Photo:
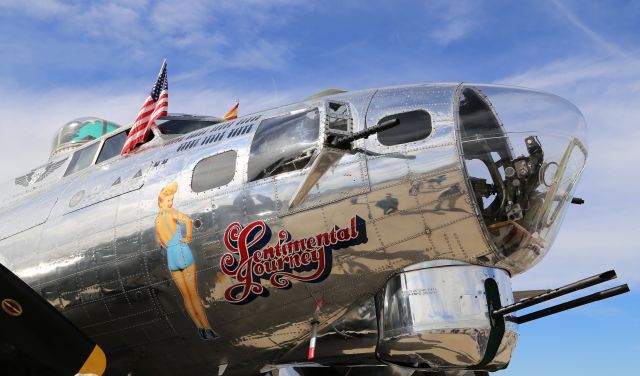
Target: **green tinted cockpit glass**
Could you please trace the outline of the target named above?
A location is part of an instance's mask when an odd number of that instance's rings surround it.
[[[99,118],[85,117],[70,121],[61,127],[54,138],[52,146],[52,153],[71,147],[75,147],[98,138],[119,128],[119,125]]]
[[[105,126],[101,120],[95,120],[97,121],[83,123],[77,130],[71,141],[77,142],[75,141],[92,140],[101,137],[106,131]]]

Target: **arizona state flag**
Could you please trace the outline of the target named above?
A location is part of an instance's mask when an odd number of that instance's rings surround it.
[[[238,113],[239,101],[224,115],[224,119],[227,120],[237,119]]]

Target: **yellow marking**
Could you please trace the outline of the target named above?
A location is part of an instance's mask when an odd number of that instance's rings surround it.
[[[105,372],[107,360],[105,354],[101,348],[97,345],[95,345],[94,349],[88,357],[85,362],[81,368],[78,372],[80,374],[92,374],[100,376]]]

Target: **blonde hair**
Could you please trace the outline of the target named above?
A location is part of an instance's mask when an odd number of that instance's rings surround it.
[[[174,181],[174,182],[171,183],[167,185],[161,190],[159,195],[158,198],[158,206],[161,207],[161,204],[164,199],[168,197],[174,196],[178,189],[178,183]]]

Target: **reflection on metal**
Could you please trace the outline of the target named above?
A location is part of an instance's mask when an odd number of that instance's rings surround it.
[[[471,265],[443,265],[439,263],[433,267],[423,264],[424,269],[414,269],[400,273],[390,279],[385,288],[378,296],[378,313],[380,332],[377,350],[378,357],[386,362],[409,367],[447,369],[451,368],[468,369],[485,362],[483,369],[501,369],[507,365],[500,357],[510,358],[517,339],[516,326],[509,323],[502,338],[492,344],[491,339],[494,326],[490,317],[489,292],[485,287],[485,281],[492,280],[497,283],[500,302],[504,306],[513,302],[508,274],[502,270]],[[493,350],[497,355],[485,360],[485,354]]]
[[[513,291],[514,298],[515,302],[519,302],[519,301],[530,298],[534,296],[539,295],[548,291],[550,290],[523,290],[521,291]]]
[[[127,158],[115,157],[63,177],[70,157],[44,177],[46,165],[0,187],[0,259],[85,333],[103,345],[115,374],[126,374],[134,363],[136,373],[162,375],[215,373],[216,367],[227,375],[243,375],[284,366],[353,365],[383,366],[376,354],[385,362],[446,369],[476,367],[487,353],[492,333],[483,281],[496,279],[502,306],[511,303],[508,276],[526,271],[548,253],[584,163],[584,120],[575,107],[555,96],[527,90],[483,85],[425,84],[332,94],[197,129],[185,134],[160,134]],[[173,180],[182,188],[174,194],[175,207],[194,221],[190,242],[198,298],[189,301],[201,308],[222,339],[204,342],[194,334],[192,317],[167,263],[167,251],[157,241],[158,193]],[[270,273],[261,257],[271,246],[306,241],[316,236],[351,228],[350,218],[364,222],[367,241],[322,244],[324,265],[290,265],[281,253]],[[329,146],[332,133],[341,138],[367,134],[381,121],[415,111],[427,112],[432,124],[427,138],[412,137],[397,145],[382,145],[376,135],[354,139],[340,152]],[[191,180],[196,163],[224,151],[237,152],[234,175],[227,184],[198,192],[191,190]],[[514,324],[507,321],[503,338],[486,369],[499,369],[508,363],[517,338]],[[318,321],[314,363],[307,361],[312,320]],[[250,226],[271,231],[271,239],[253,232],[237,238],[232,232]],[[380,304],[377,317],[374,297],[382,291]],[[305,278],[316,278],[316,283],[303,283]],[[92,144],[105,143],[103,136]]]
[[[305,198],[309,192],[318,181],[329,169],[331,167],[342,158],[346,151],[326,147],[316,156],[306,177],[301,183],[290,202],[289,207],[291,209],[295,209]]]
[[[36,197],[30,197],[13,203],[6,206],[0,210],[0,239],[8,238],[24,232],[41,225],[46,222],[57,202],[57,197],[58,191],[54,190],[42,192]]]
[[[333,88],[329,88],[316,93],[306,98],[305,97],[305,101],[308,101],[328,96],[342,93],[346,93],[346,91],[342,89]]]
[[[59,168],[66,162],[68,158],[66,156],[65,158],[51,162],[24,175],[14,179],[15,185],[21,185],[27,187],[34,184],[42,181],[46,178],[52,173]]]
[[[318,357],[323,364],[345,364],[354,363],[362,365],[378,365],[382,364],[375,358],[375,351],[378,335],[374,297],[368,297],[352,303],[344,314],[337,319],[333,320],[330,325],[326,325],[318,330],[316,344]],[[308,341],[298,345],[281,357],[280,363],[293,365],[305,362],[308,349]]]

